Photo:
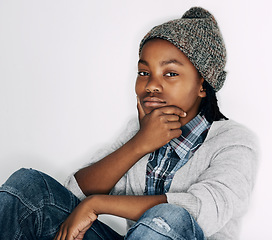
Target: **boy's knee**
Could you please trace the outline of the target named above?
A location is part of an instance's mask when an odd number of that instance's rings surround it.
[[[2,186],[1,188],[1,192],[5,192],[15,197],[25,204],[29,206],[31,208],[35,209],[34,205],[33,204],[37,205],[37,202],[40,202],[41,198],[44,194],[46,187],[42,177],[38,171],[31,169],[21,168],[12,174]]]
[[[1,191],[4,191],[16,196],[23,201],[28,203],[31,205],[38,207],[44,204],[59,204],[60,207],[64,209],[69,209],[77,204],[78,204],[79,200],[61,184],[51,177],[39,171],[32,169],[28,169],[22,168],[12,174],[8,179],[2,186]]]
[[[56,192],[60,191],[63,187],[61,184],[51,177],[37,170],[31,169],[21,168],[12,174],[3,185],[3,187],[18,190],[23,193],[32,193],[32,195],[42,193],[48,192],[49,196],[53,188]]]
[[[8,186],[14,188],[20,188],[28,186],[32,183],[34,183],[37,181],[38,175],[36,170],[31,169],[21,168],[13,173],[7,180],[3,185],[4,186]]]
[[[47,185],[42,175],[39,171],[32,169],[21,168],[12,174],[2,186],[2,188],[11,193],[15,193],[20,195],[21,196],[31,196],[35,197],[35,195],[41,194],[47,190]]]
[[[135,235],[139,232],[147,231],[152,234],[167,237],[170,239],[182,239],[181,237],[186,239],[190,239],[198,236],[197,240],[198,239],[204,239],[203,233],[201,229],[187,210],[179,206],[165,203],[167,204],[161,204],[157,205],[146,211],[134,226],[131,230],[131,232],[136,231],[131,235]]]
[[[165,203],[164,204],[160,204],[153,207],[146,211],[144,215],[148,216],[149,218],[156,217],[161,217],[167,220],[169,219],[171,221],[170,219],[181,219],[188,218],[190,215],[187,210],[186,210],[182,207],[176,205]]]

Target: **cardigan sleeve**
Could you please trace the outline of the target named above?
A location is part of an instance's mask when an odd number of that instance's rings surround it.
[[[186,192],[176,193],[167,193],[167,199],[169,203],[176,204],[181,206],[188,210],[197,221],[203,230],[206,236],[208,237],[219,231],[231,218],[240,218],[246,211],[255,180],[257,165],[257,155],[256,148],[250,144],[235,144],[235,138],[232,144],[225,145],[224,147],[214,153],[209,166],[198,178],[196,182],[191,185]]]
[[[116,140],[113,143],[113,144],[109,146],[105,146],[105,147],[99,150],[92,156],[88,165],[90,165],[102,159],[107,156],[111,153],[115,151],[123,145],[134,136],[137,132],[139,128],[139,125],[137,119],[133,119],[128,122],[128,123],[126,127]],[[86,197],[80,188],[74,176],[75,172],[69,176],[68,177],[64,184],[65,187],[81,200],[82,200]],[[125,191],[126,175],[126,173],[117,183],[110,193],[111,194],[122,194],[122,191]]]

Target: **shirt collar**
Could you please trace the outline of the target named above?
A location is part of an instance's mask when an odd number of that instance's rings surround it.
[[[181,127],[182,133],[180,137],[172,139],[169,143],[169,144],[181,159],[185,157],[190,151],[194,152],[203,142],[211,125],[206,119],[205,116],[201,116],[199,113],[198,115],[185,125]]]

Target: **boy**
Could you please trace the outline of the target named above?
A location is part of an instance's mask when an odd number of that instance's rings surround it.
[[[14,216],[9,225],[15,228],[8,234],[4,229],[5,239],[15,234],[15,239],[49,239],[56,234],[55,239],[129,239],[237,239],[240,219],[244,214],[254,182],[256,163],[256,149],[253,137],[249,131],[240,125],[226,118],[219,110],[215,94],[223,85],[226,75],[224,70],[226,59],[225,46],[215,19],[209,12],[201,8],[192,8],[184,14],[182,18],[154,27],[144,38],[140,45],[138,68],[138,75],[135,88],[138,100],[139,126],[131,122],[125,132],[110,150],[102,155],[96,155],[93,164],[80,170],[71,176],[67,184],[68,191],[45,174],[32,170],[22,169],[12,175],[2,187],[0,198],[3,216],[0,220],[1,229],[6,228],[2,221],[7,216]],[[123,217],[136,222],[132,227],[132,221],[128,222],[130,229],[124,238],[97,220],[97,216],[104,213]],[[26,185],[34,180],[36,184]]]

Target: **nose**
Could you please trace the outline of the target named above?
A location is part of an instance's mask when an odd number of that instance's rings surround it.
[[[145,87],[146,92],[160,92],[162,91],[162,87],[161,83],[158,78],[150,76],[150,77]]]

